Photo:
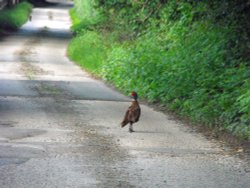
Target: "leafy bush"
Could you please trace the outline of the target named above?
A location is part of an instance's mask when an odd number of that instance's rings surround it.
[[[20,27],[28,20],[30,13],[32,9],[32,5],[29,3],[25,2],[21,2],[14,7],[9,9],[5,9],[0,12],[0,28],[7,29],[16,29]]]
[[[95,32],[89,31],[88,31],[83,34],[85,35],[80,35],[73,39],[70,44],[68,49],[68,53],[72,60],[76,61],[80,65],[87,69],[89,71],[96,74],[99,74],[101,68],[103,63],[103,58],[105,55],[105,48],[103,45],[101,36]]]
[[[95,3],[93,0],[89,0],[83,1],[83,0],[81,1],[75,1],[75,7],[70,10],[70,14],[73,22],[74,23],[71,28],[73,32],[78,33],[82,31],[83,30],[87,30],[85,29],[91,30],[92,27],[96,25],[102,21],[104,17],[103,17],[94,9]]]
[[[89,14],[83,19],[78,15],[74,14],[82,25],[77,26],[78,33],[76,38],[82,37],[83,42],[75,47],[74,52],[83,54],[76,61],[90,62],[82,65],[92,70],[109,82],[113,83],[116,87],[125,92],[137,90],[139,95],[153,102],[160,102],[183,116],[187,116],[194,121],[202,122],[211,127],[217,127],[222,130],[228,131],[243,138],[250,139],[250,87],[249,26],[249,5],[246,0],[234,1],[205,1],[164,1],[160,0],[154,1],[141,0],[133,1],[96,0],[97,4],[93,4],[94,1],[88,0],[89,10],[93,9],[97,12],[94,16]],[[105,19],[98,19],[97,15],[103,15]],[[89,61],[85,59],[89,56],[94,57]],[[78,4],[84,0],[77,0]],[[77,8],[81,10],[81,5]]]

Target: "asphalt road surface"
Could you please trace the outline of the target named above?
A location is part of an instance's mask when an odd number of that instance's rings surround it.
[[[204,136],[170,117],[145,105],[141,105],[142,111],[141,120],[134,127],[136,133],[128,133],[128,127],[121,129],[119,125],[127,108],[130,103],[128,98],[108,87],[100,81],[93,79],[79,67],[68,60],[66,53],[66,48],[71,36],[69,29],[71,25],[68,14],[71,3],[60,3],[48,7],[34,8],[32,15],[32,20],[23,26],[20,31],[0,38],[0,188],[46,188],[121,187],[127,188],[132,187],[151,188],[155,187],[206,188],[250,188],[250,173],[249,166],[245,160],[238,157],[237,153],[213,140],[208,140]]]

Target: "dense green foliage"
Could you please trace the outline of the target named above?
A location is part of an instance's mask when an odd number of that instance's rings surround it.
[[[24,2],[20,2],[22,3],[18,4],[14,7],[6,9],[0,11],[0,28],[5,29],[16,29],[20,27],[28,20],[30,13],[32,9],[32,5],[30,3]]]
[[[87,32],[83,34],[85,35],[80,35],[75,38],[71,41],[71,44],[68,49],[68,52],[73,60],[77,62],[90,72],[94,73],[95,74],[100,73],[100,68],[102,67],[103,57],[104,59],[106,54],[103,45],[102,40],[98,34],[94,32]]]
[[[69,48],[69,56],[92,72],[112,83],[122,91],[127,92],[134,90],[138,91],[139,95],[153,102],[161,102],[181,115],[190,117],[193,121],[201,122],[212,127],[217,127],[222,130],[226,130],[241,137],[250,139],[250,50],[249,33],[250,29],[249,20],[250,5],[247,0],[199,1],[184,0],[180,1],[171,0],[167,1],[163,0],[150,1],[146,0],[131,0],[127,1],[121,0],[75,0],[76,6],[70,11],[74,23],[72,29],[76,34]]]
[[[106,49],[104,45],[105,42],[102,37],[98,32],[94,32],[91,28],[100,23],[102,19],[98,13],[94,8],[94,1],[75,1],[74,9],[71,10],[70,13],[73,23],[72,30],[77,33],[78,33],[69,46],[68,51],[70,57],[90,72],[96,74],[100,74],[104,59],[106,59]]]

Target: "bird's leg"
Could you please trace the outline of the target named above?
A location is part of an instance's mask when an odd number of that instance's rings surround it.
[[[133,124],[131,123],[130,122],[129,131],[130,133],[134,132],[133,128]]]

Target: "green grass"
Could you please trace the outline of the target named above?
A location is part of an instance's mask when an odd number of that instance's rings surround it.
[[[28,19],[31,11],[32,9],[32,5],[29,3],[25,2],[21,2],[21,3],[12,8],[8,9],[3,9],[5,10],[0,11],[0,28],[3,29],[17,29],[23,25]]]
[[[107,48],[105,45],[105,41],[104,37],[97,32],[93,31],[95,26],[102,21],[102,17],[98,13],[93,7],[95,2],[92,0],[88,1],[75,1],[75,7],[70,10],[70,14],[73,24],[71,28],[73,32],[77,34],[75,38],[73,38],[69,45],[68,50],[68,54],[70,59],[74,61],[82,67],[93,74],[100,76],[104,60],[106,59]]]
[[[68,54],[71,59],[76,62],[81,66],[88,70],[91,73],[99,75],[104,59],[106,52],[105,46],[103,44],[102,39],[98,33],[91,31],[87,31],[89,32],[84,33],[84,35],[79,35],[73,39],[70,43],[68,50]]]

